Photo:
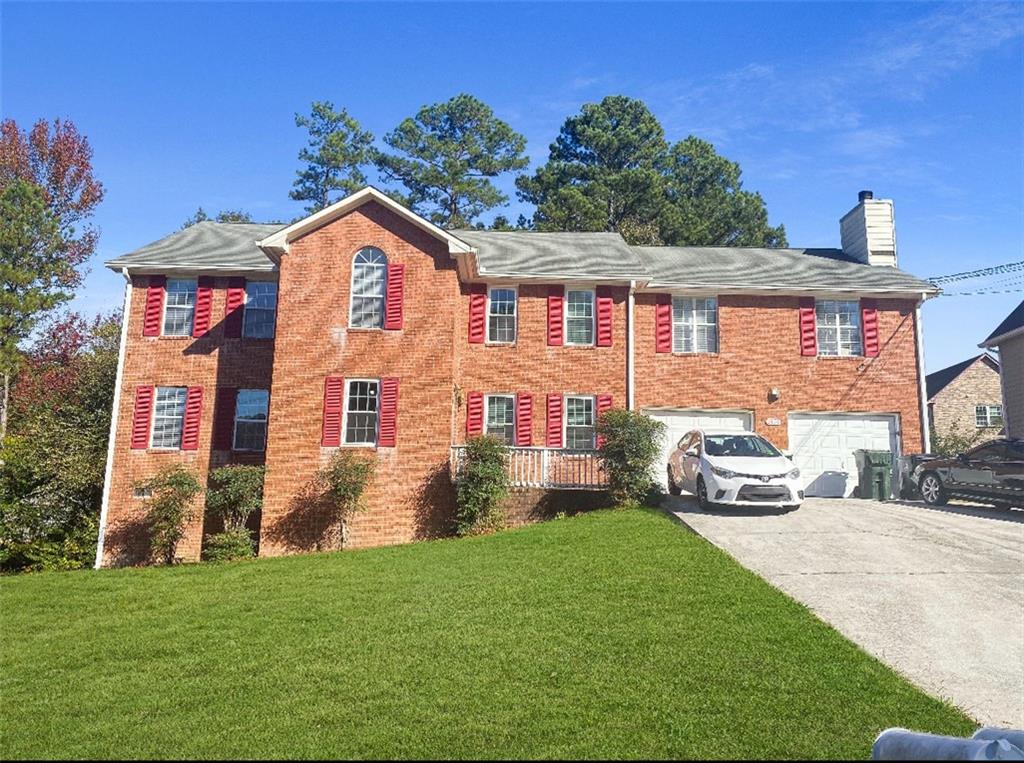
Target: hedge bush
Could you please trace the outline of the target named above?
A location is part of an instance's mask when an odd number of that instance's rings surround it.
[[[496,528],[503,524],[504,518],[500,509],[500,503],[507,496],[509,487],[506,462],[508,449],[504,442],[492,436],[483,436],[469,439],[463,452],[463,460],[456,477],[456,530],[459,535],[464,535]]]
[[[661,442],[665,429],[665,425],[641,413],[614,408],[602,414],[598,422],[599,454],[603,467],[609,478],[609,493],[615,502],[628,506],[634,506],[650,500],[652,490],[657,490],[653,470],[661,451]]]
[[[362,497],[375,472],[376,459],[345,449],[340,449],[333,454],[328,464],[317,473],[316,481],[324,493],[328,504],[334,512],[334,518],[340,525],[340,546],[344,549],[348,542],[348,523],[353,513],[363,510],[365,506]]]
[[[185,467],[178,465],[165,469],[152,478],[136,482],[135,487],[150,494],[142,507],[146,514],[151,530],[150,544],[153,554],[160,563],[173,564],[176,560],[176,548],[184,534],[185,526],[195,518],[194,499],[203,491],[195,472]]]

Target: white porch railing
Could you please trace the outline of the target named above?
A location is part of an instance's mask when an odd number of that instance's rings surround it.
[[[515,487],[535,487],[551,489],[604,489],[608,483],[607,476],[601,466],[596,450],[575,450],[539,447],[509,447],[507,458],[507,467],[510,484]],[[464,461],[465,445],[457,445],[451,447],[451,469],[453,477],[457,477]]]

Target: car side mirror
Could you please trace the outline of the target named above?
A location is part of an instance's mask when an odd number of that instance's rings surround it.
[[[694,457],[698,456],[698,452],[696,448],[691,448],[685,451],[685,455],[689,457]]]
[[[793,455],[792,451],[786,450],[782,450],[784,451],[781,451],[783,456],[788,459],[791,460],[793,459]]]

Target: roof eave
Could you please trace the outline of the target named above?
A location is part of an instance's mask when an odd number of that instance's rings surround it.
[[[978,345],[981,348],[987,349],[996,347],[1007,340],[1015,337],[1024,334],[1024,326],[1022,326],[996,336],[991,337]]]

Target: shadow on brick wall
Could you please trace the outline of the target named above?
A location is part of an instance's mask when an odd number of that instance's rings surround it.
[[[126,519],[108,527],[106,533],[106,543],[109,550],[106,565],[115,567],[136,566],[148,564],[152,561],[151,537],[152,533],[151,525],[145,514],[140,513],[139,515]]]
[[[339,550],[341,546],[341,530],[333,504],[328,495],[314,483],[309,483],[289,502],[287,511],[270,526],[262,528],[266,541],[281,547],[290,553],[298,552]]]
[[[455,490],[451,479],[449,462],[446,460],[433,467],[419,484],[414,495],[415,531],[415,539],[422,540],[451,536],[454,532],[455,506]]]

